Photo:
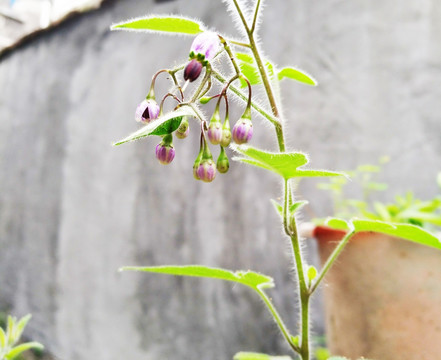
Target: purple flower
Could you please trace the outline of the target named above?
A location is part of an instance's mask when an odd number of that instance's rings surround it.
[[[190,57],[193,58],[198,56],[196,55],[203,55],[205,60],[212,60],[219,50],[220,46],[220,42],[219,38],[217,34],[212,32],[204,32],[195,37],[190,50]]]
[[[160,110],[159,106],[154,99],[146,99],[141,102],[138,106],[135,113],[135,120],[139,122],[148,123],[153,120],[157,118],[158,118]]]
[[[242,118],[237,121],[237,122],[233,128],[232,135],[234,142],[238,144],[243,144],[248,142],[251,138],[253,134],[253,126],[251,120],[247,118]]]
[[[198,167],[196,172],[199,179],[205,182],[212,182],[214,179],[216,175],[216,165],[212,159],[202,159]]]
[[[186,66],[184,70],[184,80],[192,82],[196,80],[199,76],[202,70],[203,66],[201,62],[195,59],[192,59]]]
[[[156,146],[156,157],[162,165],[163,164],[170,164],[173,160],[175,156],[175,151],[173,145],[169,144],[164,144],[164,142],[162,142]]]

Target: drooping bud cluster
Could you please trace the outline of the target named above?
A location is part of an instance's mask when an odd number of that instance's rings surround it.
[[[175,73],[183,69],[169,70],[165,69],[157,72],[153,77],[149,93],[146,98],[136,109],[135,120],[145,124],[149,124],[158,118],[158,125],[149,125],[139,133],[141,134],[162,136],[162,140],[155,148],[156,157],[161,164],[170,164],[175,156],[175,149],[173,145],[173,132],[179,140],[188,137],[190,131],[189,116],[184,107],[191,107],[193,111],[189,112],[200,122],[201,128],[200,150],[193,166],[193,174],[195,179],[210,183],[214,180],[217,172],[223,174],[228,172],[230,164],[226,151],[232,140],[238,144],[246,143],[251,139],[253,132],[253,126],[251,120],[251,86],[249,82],[242,74],[238,74],[229,80],[218,94],[211,96],[204,96],[211,88],[212,67],[208,64],[219,52],[222,42],[225,46],[225,40],[213,32],[204,32],[195,38],[190,49],[189,62],[184,68],[183,76],[186,83],[181,87]],[[232,82],[240,77],[247,81],[249,89],[249,96],[246,109],[231,131],[229,117],[229,104],[227,91]],[[162,99],[159,106],[155,99],[154,88],[156,79],[161,72],[167,72],[174,83],[174,87]],[[208,123],[199,112],[195,101],[200,100],[200,104],[206,104],[213,98],[217,98],[217,105]],[[207,67],[205,75],[198,87],[196,87],[190,101],[185,95],[187,84],[198,79],[205,65]],[[170,112],[163,115],[164,102],[168,98],[178,102],[173,111],[176,115]],[[219,146],[219,156],[215,162],[210,149],[212,145]],[[225,116],[223,122],[220,113],[220,103],[225,100]]]

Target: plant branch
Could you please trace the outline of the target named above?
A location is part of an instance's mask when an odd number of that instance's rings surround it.
[[[239,15],[242,22],[247,33],[250,31],[249,27],[242,11],[237,1],[238,0],[233,0],[233,2]]]
[[[256,7],[255,9],[254,16],[252,24],[250,31],[250,33],[254,33],[256,26],[258,14],[260,7],[261,0],[257,0]]]
[[[286,340],[294,351],[298,353],[300,353],[300,349],[297,345],[293,343],[291,334],[290,333],[276,309],[269,298],[268,297],[265,292],[258,288],[256,290],[268,308]]]
[[[347,233],[337,246],[332,253],[328,258],[320,273],[319,274],[316,279],[313,286],[310,289],[310,294],[311,294],[315,291],[326,274],[332,266],[335,261],[342,251],[350,239],[355,233],[355,230],[351,230],[351,231]]]

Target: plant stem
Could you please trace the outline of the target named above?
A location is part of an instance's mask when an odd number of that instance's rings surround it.
[[[282,333],[286,340],[290,345],[293,350],[298,353],[300,352],[300,349],[293,343],[291,339],[292,337],[289,332],[289,331],[271,301],[268,297],[265,292],[258,288],[256,290],[261,297],[268,308],[279,327]]]
[[[260,7],[261,0],[257,0],[256,7],[255,9],[253,21],[250,31],[252,34],[255,30],[257,21],[258,14]]]
[[[273,116],[267,112],[261,107],[253,102],[252,101],[251,107],[259,113],[266,119],[270,122],[275,126],[280,126],[280,125],[277,119]],[[232,85],[231,86],[230,84],[229,89],[230,90],[242,100],[247,103],[248,98],[247,96],[243,94],[240,90]],[[225,83],[226,79],[219,73],[215,70],[212,71],[212,76],[221,83]]]
[[[315,291],[322,280],[331,267],[346,245],[350,239],[355,233],[355,230],[351,230],[351,231],[347,233],[337,246],[332,253],[328,258],[320,273],[319,274],[316,279],[313,286],[309,289],[311,294]]]

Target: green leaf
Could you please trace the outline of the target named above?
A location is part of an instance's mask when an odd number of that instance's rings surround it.
[[[279,214],[282,219],[283,219],[283,206],[276,201],[272,199],[271,200],[272,205],[273,203],[274,208],[278,214]]]
[[[115,146],[123,144],[132,141],[137,140],[144,137],[154,135],[165,135],[170,133],[176,130],[179,126],[182,120],[183,116],[196,116],[195,112],[191,108],[186,106],[174,111],[168,113],[152,121],[137,131],[133,133],[127,137],[113,144]]]
[[[412,219],[430,223],[439,226],[441,226],[441,215],[413,210],[409,210],[402,212],[398,217],[403,220]]]
[[[151,16],[147,17],[134,19],[111,26],[111,30],[122,30],[146,32],[165,33],[173,34],[194,35],[198,34],[204,31],[203,25],[198,21],[181,17],[165,16]]]
[[[374,231],[401,238],[424,245],[436,248],[441,250],[441,241],[432,234],[419,227],[409,224],[393,223],[389,223],[381,221],[371,220],[358,220],[356,219],[352,221],[355,231],[359,232],[362,231]]]
[[[317,86],[317,81],[311,76],[305,72],[301,70],[291,67],[287,67],[285,68],[284,68],[278,72],[278,79],[281,80],[284,78],[286,78],[300,82],[309,85]]]
[[[6,335],[3,329],[3,328],[0,327],[0,350],[4,348],[5,348],[7,342]]]
[[[341,230],[346,230],[346,231],[350,230],[350,226],[349,225],[345,220],[338,218],[330,218],[328,219],[327,219],[325,224],[330,227],[334,229]]]
[[[241,62],[240,61],[239,66],[243,75],[249,80],[251,85],[255,85],[260,83],[261,81],[260,75],[257,68],[254,64],[244,63],[246,62]],[[245,84],[246,86],[246,82],[244,82]]]
[[[17,341],[21,336],[22,334],[24,329],[30,320],[32,316],[29,314],[20,319],[20,320],[16,325],[14,331],[14,337]]]
[[[308,163],[308,160],[305,154],[295,152],[285,153],[275,153],[263,151],[252,147],[243,145],[239,146],[233,144],[231,147],[236,151],[246,156],[245,158],[237,157],[233,158],[233,160],[244,162],[254,166],[260,167],[268,170],[280,175],[285,179],[288,179],[296,177],[306,177],[329,176],[340,176],[345,174],[336,172],[320,170],[305,170],[298,168]]]
[[[23,352],[28,350],[30,349],[34,349],[43,350],[44,346],[41,344],[37,342],[27,342],[29,343],[24,343],[19,345],[15,347],[10,351],[8,353],[6,356],[6,360],[11,360],[13,359]]]
[[[246,53],[242,53],[238,52],[234,54],[239,61],[247,63],[252,64],[254,63],[254,59],[253,59],[252,55]]]
[[[238,271],[234,272],[227,270],[197,265],[189,265],[185,266],[165,266],[143,267],[124,267],[120,269],[123,271],[128,270],[137,271],[166,274],[171,275],[196,277],[213,278],[240,283],[255,289],[271,288],[274,287],[274,283],[271,277],[258,273],[250,271]]]
[[[391,217],[389,212],[386,206],[383,204],[379,202],[374,202],[374,204],[373,205],[375,210],[380,216],[384,221],[391,221]]]
[[[291,206],[290,205],[289,211],[291,214],[294,213],[299,210],[304,206],[308,204],[309,202],[305,200],[301,201],[294,202]]]
[[[233,360],[291,360],[293,359],[289,356],[273,356],[261,353],[249,352],[239,352],[234,356]]]
[[[315,356],[317,360],[328,360],[330,356],[329,350],[325,348],[321,347],[320,347],[315,350]]]

